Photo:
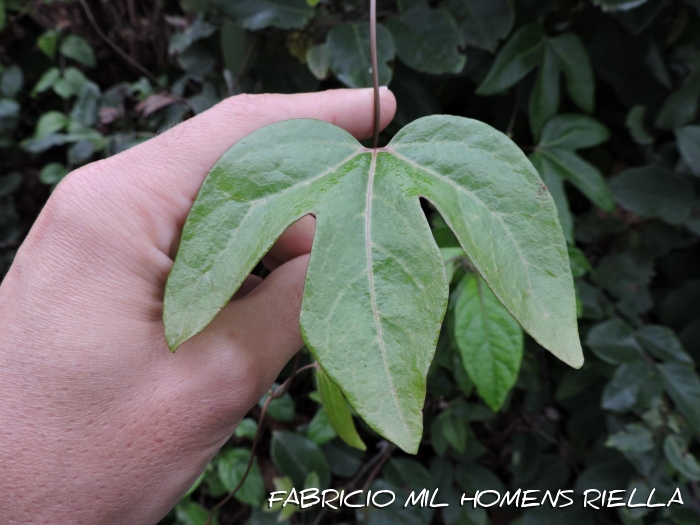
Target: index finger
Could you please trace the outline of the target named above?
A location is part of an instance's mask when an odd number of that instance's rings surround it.
[[[119,184],[118,192],[129,199],[130,208],[143,209],[148,218],[144,225],[156,246],[165,254],[170,254],[203,180],[221,155],[241,138],[266,125],[291,118],[312,118],[326,121],[343,128],[360,139],[371,136],[373,125],[373,94],[371,89],[341,89],[307,94],[283,95],[240,95],[229,98],[203,113],[173,128],[165,133],[108,160],[113,167],[115,175],[107,184]],[[397,106],[392,93],[384,87],[381,91],[381,128],[386,127],[392,119]]]

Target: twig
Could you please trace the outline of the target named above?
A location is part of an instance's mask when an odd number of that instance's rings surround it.
[[[258,422],[258,427],[255,434],[248,462],[245,470],[239,482],[229,494],[212,508],[204,525],[210,525],[215,513],[233,497],[245,482],[254,462],[256,450],[262,437],[264,426],[265,417],[270,404],[273,400],[283,396],[286,394],[295,378],[298,374],[317,367],[318,366],[315,362],[304,366],[298,369],[298,365],[300,358],[300,353],[297,353],[292,370],[291,374],[284,383],[276,388],[270,395],[262,407]]]
[[[369,470],[378,462],[384,458],[387,451],[391,448],[388,442],[382,439],[378,444],[379,451],[361,468],[355,476],[342,490],[349,492],[355,489],[356,486]],[[328,508],[324,506],[321,511],[315,519],[312,525],[320,525],[328,510]]]
[[[377,463],[375,467],[371,473],[368,477],[362,489],[363,492],[366,492],[374,479],[379,473],[386,462],[390,457],[396,447],[394,444],[389,444]]]
[[[87,17],[94,29],[101,38],[116,52],[126,61],[135,68],[150,79],[154,84],[158,84],[157,78],[143,66],[125,52],[110,39],[100,28],[95,19],[93,14],[85,0],[79,0],[79,1],[83,8]]]
[[[372,76],[374,99],[374,112],[373,129],[372,148],[376,149],[378,145],[380,122],[380,108],[379,85],[378,63],[377,54],[376,21],[376,0],[370,0],[370,13],[369,17],[370,29],[370,52],[372,72]]]

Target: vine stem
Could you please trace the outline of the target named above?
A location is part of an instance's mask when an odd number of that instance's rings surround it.
[[[300,368],[298,366],[301,354],[297,353],[291,373],[287,380],[273,391],[263,405],[258,421],[258,427],[255,434],[248,462],[245,470],[239,482],[229,494],[212,508],[204,525],[211,525],[214,514],[234,496],[244,483],[248,476],[252,467],[255,457],[256,450],[262,437],[265,419],[269,406],[272,401],[285,395],[288,391],[297,375],[305,371],[317,368],[319,366],[315,362]]]
[[[158,85],[158,79],[148,70],[120,48],[116,43],[105,34],[99,26],[86,0],[79,0],[80,3],[87,17],[96,33],[116,52],[127,62],[151,80],[154,84]]]
[[[376,24],[376,0],[370,0],[370,12],[369,16],[370,32],[370,52],[372,75],[374,102],[373,131],[372,144],[372,148],[376,149],[378,145],[380,121],[380,107],[379,84],[377,49]]]

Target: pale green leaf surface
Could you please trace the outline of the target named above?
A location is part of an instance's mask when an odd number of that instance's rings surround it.
[[[462,289],[455,307],[455,338],[465,367],[476,387],[479,394],[495,412],[501,407],[508,393],[515,383],[520,367],[523,349],[523,334],[519,325],[481,280],[473,274],[467,274],[462,281]]]
[[[387,24],[394,40],[398,56],[405,64],[418,71],[432,74],[459,73],[463,68],[466,62],[466,57],[457,50],[463,43],[455,21],[451,14],[444,10],[432,9],[422,3],[410,9],[398,18],[391,19]]]
[[[341,439],[351,446],[360,450],[366,450],[366,446],[357,432],[354,422],[346,401],[341,391],[322,369],[318,369],[316,377],[321,400],[331,425]]]
[[[330,66],[330,59],[328,47],[326,44],[319,44],[310,47],[307,51],[306,58],[307,65],[312,74],[321,81],[327,77]]]
[[[328,52],[331,69],[338,79],[346,85],[353,88],[372,87],[372,77],[370,51],[369,24],[365,23],[348,24],[336,25],[329,33],[326,44]],[[377,24],[377,53],[379,80],[379,85],[388,85],[391,80],[392,73],[387,63],[393,60],[395,55],[394,44],[391,34],[383,25]]]
[[[367,424],[408,451],[415,452],[422,434],[422,413],[428,372],[446,306],[448,289],[442,257],[420,206],[419,195],[434,203],[454,232],[473,265],[509,312],[539,343],[572,366],[581,366],[582,358],[576,323],[574,291],[565,243],[552,200],[527,158],[508,138],[484,124],[460,117],[434,116],[415,121],[398,133],[389,145],[373,154],[346,132],[327,123],[310,120],[293,120],[271,125],[244,138],[223,155],[205,181],[186,221],[178,254],[166,288],[164,318],[168,343],[172,349],[202,330],[228,301],[262,256],[289,225],[308,213],[316,214],[317,224],[304,293],[300,324],[306,344],[326,372]]]

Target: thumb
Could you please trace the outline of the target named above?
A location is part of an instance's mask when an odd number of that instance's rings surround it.
[[[304,345],[299,326],[299,318],[305,279],[309,258],[308,254],[294,258],[275,269],[266,279],[243,298],[229,303],[206,329],[191,340],[194,347],[192,354],[201,356],[201,352],[213,352],[210,362],[218,362],[218,369],[231,380],[235,377],[240,380],[233,388],[246,399],[250,395],[248,404],[252,405],[267,391],[285,365]],[[247,391],[241,392],[242,384]]]

